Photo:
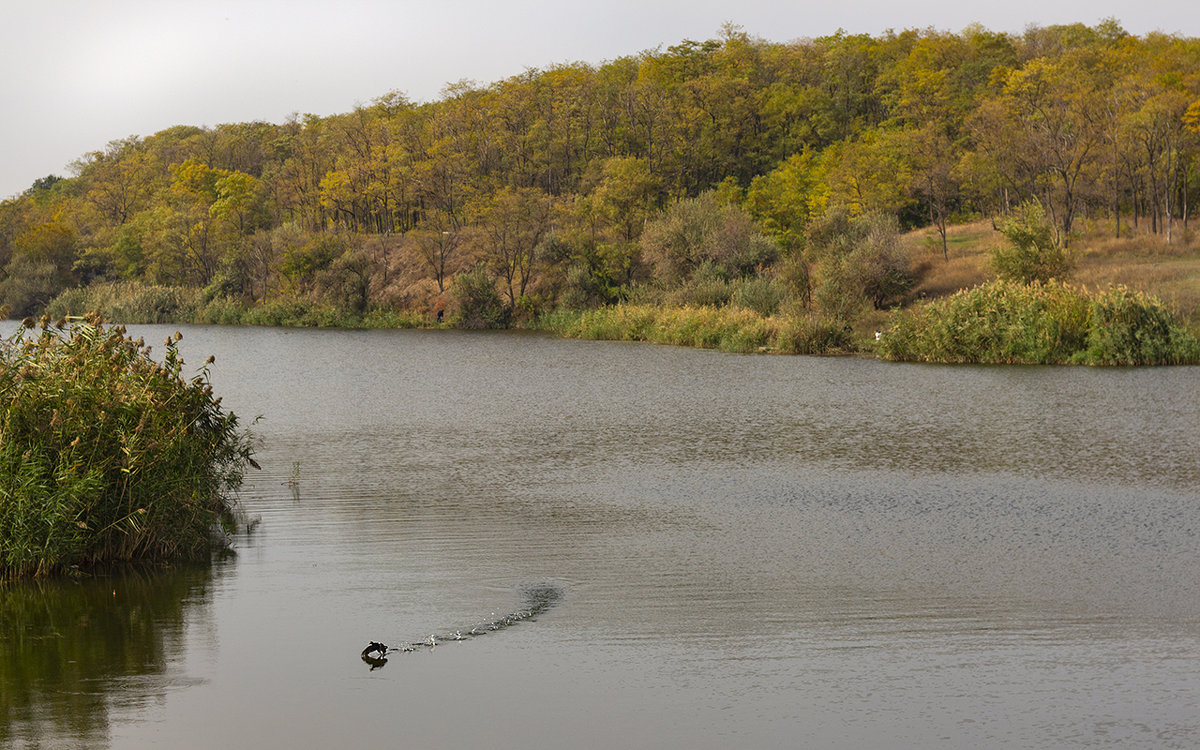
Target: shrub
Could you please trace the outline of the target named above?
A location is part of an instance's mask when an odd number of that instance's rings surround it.
[[[570,310],[579,310],[595,307],[606,303],[610,300],[606,289],[587,263],[574,263],[567,268],[564,287],[559,298],[560,307]]]
[[[807,315],[786,318],[775,340],[775,349],[781,353],[815,355],[840,353],[850,351],[853,347],[851,332],[839,319],[814,313]]]
[[[819,317],[763,316],[751,310],[738,308],[676,307],[624,304],[577,313],[559,313],[540,320],[542,326],[561,335],[581,338],[640,341],[706,348],[739,353],[764,352],[823,354],[848,351],[852,348],[851,334],[844,325]]]
[[[754,311],[763,316],[770,316],[776,313],[787,296],[786,289],[782,283],[762,277],[753,277],[742,281],[737,285],[732,297],[732,303],[736,306]]]
[[[224,296],[219,296],[210,300],[197,312],[195,322],[199,323],[229,325],[241,325],[247,313],[247,305],[239,300]]]
[[[730,276],[743,276],[753,272],[757,267],[771,264],[778,258],[779,250],[775,242],[760,231],[746,212],[738,207],[722,203],[712,191],[697,197],[680,201],[667,210],[662,216],[648,223],[640,239],[644,256],[654,270],[655,277],[670,284],[689,277],[705,261],[713,263]]]
[[[620,287],[613,277],[607,257],[594,262],[583,259],[579,259],[569,265],[566,271],[563,287],[559,297],[559,306],[569,310],[587,309],[615,302],[620,297]]]
[[[734,290],[721,268],[711,261],[704,261],[693,270],[689,280],[678,289],[672,296],[676,304],[681,306],[712,307],[722,307],[730,302]]]
[[[0,283],[0,300],[9,307],[18,315],[31,314],[41,309],[69,283],[62,278],[62,274],[54,264],[20,256],[11,262],[4,269],[4,278]]]
[[[105,329],[97,319],[52,325],[43,317],[40,333],[32,333],[33,321],[27,319],[14,335],[0,343],[0,577],[40,575],[116,561],[157,560],[197,556],[209,550],[215,528],[234,524],[232,495],[240,484],[245,464],[253,464],[250,436],[239,429],[236,415],[222,410],[207,381],[209,359],[189,380],[183,373],[184,364],[176,348],[180,333],[167,340],[161,364],[150,357],[150,348],[126,337],[123,328]]]
[[[488,274],[485,266],[481,264],[470,271],[456,276],[453,288],[453,293],[458,311],[458,327],[470,329],[489,329],[506,327],[510,317],[510,312],[505,306],[496,288],[494,279]]]
[[[1054,228],[1046,216],[1041,204],[1036,201],[1027,201],[1000,224],[999,230],[1009,243],[993,250],[991,256],[992,267],[1002,280],[1024,283],[1047,282],[1053,279],[1066,279],[1071,269],[1070,259],[1061,244],[1056,240]]]
[[[808,234],[809,252],[815,260],[819,271],[813,294],[816,306],[825,316],[847,320],[857,317],[868,304],[877,310],[900,302],[914,284],[910,255],[901,242],[898,223],[894,217],[874,214],[851,218],[844,210],[833,210],[822,216],[810,226]]]

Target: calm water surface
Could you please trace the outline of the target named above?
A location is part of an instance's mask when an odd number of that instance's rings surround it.
[[[258,422],[263,470],[250,477],[241,501],[259,529],[236,540],[236,555],[199,568],[136,572],[80,583],[35,584],[0,588],[0,743],[16,747],[600,747],[661,748],[1200,747],[1200,369],[977,368],[900,365],[867,360],[748,356],[630,344],[452,332],[345,332],[187,327],[181,349],[191,363],[215,352],[214,385],[229,407]],[[522,611],[531,585],[560,593],[554,607],[514,625],[455,643],[444,639]],[[432,634],[444,640],[370,668],[358,655],[370,639],[394,645],[422,642]],[[140,327],[150,342],[176,329]]]

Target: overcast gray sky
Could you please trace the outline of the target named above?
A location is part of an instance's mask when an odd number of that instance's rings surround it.
[[[0,0],[0,198],[13,196],[46,174],[69,175],[68,163],[116,138],[150,134],[177,124],[204,125],[253,120],[281,122],[294,112],[324,115],[348,111],[394,89],[417,101],[434,100],[447,82],[469,79],[487,83],[536,67],[571,61],[597,63],[686,39],[712,39],[726,20],[741,26],[749,33],[775,42],[826,35],[842,28],[852,33],[932,27],[955,32],[976,21],[993,30],[1020,32],[1029,24],[1092,23],[1116,16],[1128,31],[1139,34],[1157,30],[1200,37],[1200,2],[1189,0],[1012,0],[983,4],[955,0],[835,0],[779,2],[768,0],[506,0]]]

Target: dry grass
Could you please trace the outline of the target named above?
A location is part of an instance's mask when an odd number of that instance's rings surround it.
[[[944,257],[939,235],[932,229],[917,230],[906,235],[905,242],[910,249],[919,281],[912,292],[918,297],[940,297],[983,283],[994,275],[988,264],[988,253],[1001,239],[988,219],[971,223],[949,227],[947,239],[948,260]]]
[[[1200,235],[1193,230],[1184,231],[1176,229],[1172,243],[1168,244],[1164,236],[1140,233],[1132,237],[1086,237],[1081,241],[1074,278],[1077,283],[1096,288],[1119,284],[1157,297],[1180,315],[1194,324],[1200,324]]]
[[[1122,285],[1158,298],[1193,326],[1200,326],[1200,232],[1193,226],[1186,230],[1176,225],[1172,243],[1168,244],[1164,235],[1151,235],[1144,226],[1132,231],[1123,223],[1123,229],[1128,236],[1111,237],[1111,227],[1098,222],[1093,226],[1085,226],[1082,235],[1074,239],[1071,249],[1075,265],[1071,278],[1073,283],[1097,290]],[[949,262],[943,256],[939,238],[933,229],[924,229],[909,233],[905,239],[912,252],[914,264],[919,280],[913,292],[919,297],[943,297],[985,282],[996,277],[989,264],[989,251],[1003,240],[988,219],[951,227],[948,232]]]

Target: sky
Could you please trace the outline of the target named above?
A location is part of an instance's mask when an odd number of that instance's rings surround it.
[[[17,195],[46,174],[71,175],[70,163],[118,138],[149,135],[175,125],[214,126],[225,122],[285,121],[292,113],[326,115],[345,112],[395,90],[418,102],[437,100],[445,84],[466,79],[486,84],[532,69],[575,60],[595,64],[688,39],[715,38],[727,21],[740,26],[750,35],[779,43],[837,32],[880,34],[888,29],[927,28],[956,32],[975,22],[995,31],[1022,32],[1027,26],[1080,22],[1091,25],[1111,16],[1136,35],[1158,30],[1200,38],[1200,2],[1189,0],[1010,0],[986,4],[956,0],[791,0],[502,0],[0,0],[0,199]]]

